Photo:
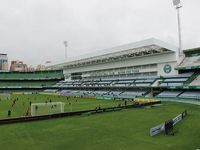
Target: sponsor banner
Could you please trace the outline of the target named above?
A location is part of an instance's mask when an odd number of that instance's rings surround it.
[[[179,114],[177,117],[173,118],[173,125],[174,125],[181,121],[182,119],[182,114]]]
[[[44,95],[50,95],[50,93],[40,92],[39,93],[39,94]]]
[[[157,126],[150,129],[150,135],[153,136],[154,136],[164,131],[165,131],[165,125],[163,124],[161,124]]]
[[[164,131],[165,131],[165,123],[164,123],[162,124],[161,124],[150,129],[150,135],[153,136],[154,136]],[[187,115],[187,111],[184,111],[184,112],[180,114],[171,120],[173,120],[173,126],[174,126],[179,122],[184,119]]]
[[[95,98],[97,97],[93,96],[82,96],[82,98],[96,99]]]
[[[38,94],[45,95],[58,96],[62,96],[58,93],[49,93],[41,92]]]
[[[11,94],[16,95],[22,95],[24,93],[22,92],[14,92]]]
[[[174,121],[173,125],[177,124],[179,122],[184,119],[187,115],[187,111],[184,111],[184,112],[180,114],[176,117],[173,119],[173,123]]]
[[[26,95],[30,95],[34,93],[30,92],[25,92],[22,94]]]
[[[97,96],[96,99],[103,100],[113,100],[113,97],[103,96]]]

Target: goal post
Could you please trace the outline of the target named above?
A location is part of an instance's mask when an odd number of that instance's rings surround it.
[[[64,107],[65,103],[61,102],[50,102],[46,103],[32,103],[31,106],[31,116],[35,116],[46,115],[52,114],[63,113],[64,111]]]

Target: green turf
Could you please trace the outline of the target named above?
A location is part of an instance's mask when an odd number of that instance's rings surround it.
[[[159,107],[134,109],[128,110],[123,110],[119,112],[112,112],[87,116],[74,117],[34,122],[0,126],[0,141],[1,149],[10,150],[63,150],[137,150],[195,150],[200,148],[200,106],[188,104],[168,102],[163,102],[163,105]],[[185,110],[188,110],[188,116],[181,122],[176,125],[175,130],[175,136],[167,136],[163,134],[153,137],[149,137],[149,129],[154,126],[166,120],[174,117]],[[83,103],[87,104],[86,108],[93,107],[93,100],[87,100],[85,99]],[[43,97],[36,96],[38,99]],[[110,105],[108,101],[104,102]]]
[[[0,103],[0,118],[7,118],[8,109],[9,110],[11,110],[12,116],[12,117],[16,117],[25,116],[27,109],[30,108],[30,102],[35,103],[45,103],[45,101],[60,102],[64,102],[65,104],[65,112],[76,111],[92,109],[96,109],[95,108],[100,106],[102,108],[117,106],[120,102],[122,106],[124,103],[120,101],[108,100],[102,100],[90,99],[70,98],[69,97],[68,101],[66,97],[59,96],[41,95],[32,94],[34,95],[11,95],[11,99],[9,100],[1,100]],[[16,104],[12,107],[13,100],[18,98],[18,101],[16,101]],[[132,104],[132,102],[128,102],[128,104]],[[25,106],[23,106],[23,104],[25,101]]]

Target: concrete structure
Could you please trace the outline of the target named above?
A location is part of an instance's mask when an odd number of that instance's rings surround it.
[[[24,61],[20,61],[16,60],[18,61],[11,61],[11,63],[10,70],[13,71],[28,71],[28,66],[27,65],[22,62]]]
[[[153,39],[149,39],[112,48],[99,51],[93,53],[70,59],[66,62],[53,65],[48,67],[52,69],[63,69],[66,80],[75,79],[86,79],[98,77],[98,78],[119,77],[131,77],[154,76],[160,76],[175,75],[179,73],[175,69],[177,66],[177,56],[178,48],[176,47],[156,39],[152,38]]]
[[[8,71],[8,59],[7,54],[0,54],[0,71]]]
[[[44,65],[41,64],[37,66],[36,69],[38,71],[42,71],[47,70],[47,67]]]

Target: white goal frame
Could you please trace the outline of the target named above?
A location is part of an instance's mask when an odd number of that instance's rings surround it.
[[[61,102],[48,102],[46,103],[32,103],[31,106],[31,116],[49,115],[52,114],[63,113],[64,111],[64,107],[65,103]]]

